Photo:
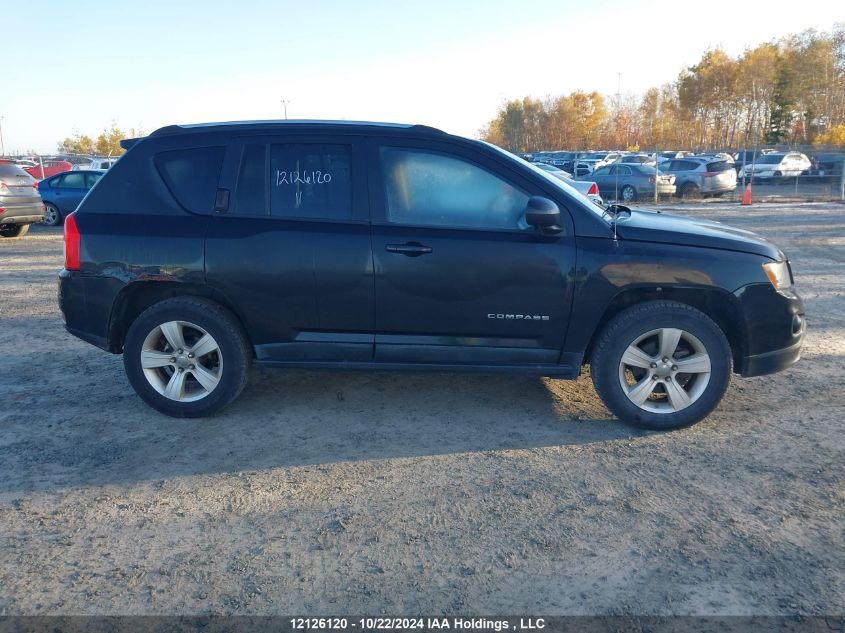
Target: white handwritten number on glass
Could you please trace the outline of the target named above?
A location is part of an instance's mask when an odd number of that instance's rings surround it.
[[[285,185],[296,185],[295,195],[296,199],[295,208],[300,208],[302,204],[302,192],[299,185],[318,185],[331,183],[332,175],[321,170],[303,171],[297,169],[288,171],[276,170],[275,182],[277,187]]]

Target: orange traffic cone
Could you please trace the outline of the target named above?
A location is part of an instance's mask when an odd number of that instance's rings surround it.
[[[751,185],[749,182],[746,186],[742,199],[741,204],[743,206],[748,206],[752,205],[752,194]]]

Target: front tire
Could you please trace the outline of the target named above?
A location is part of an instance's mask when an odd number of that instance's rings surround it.
[[[124,366],[129,381],[141,399],[156,410],[173,417],[204,417],[216,413],[232,402],[242,391],[248,379],[248,371],[252,358],[251,348],[240,325],[231,313],[218,304],[201,297],[178,297],[155,304],[142,313],[130,326],[124,345]]]
[[[591,358],[592,379],[597,392],[607,407],[621,420],[649,429],[670,430],[694,424],[705,417],[718,405],[729,383],[731,370],[731,350],[724,333],[707,315],[688,305],[669,301],[652,301],[630,307],[612,319],[600,335]]]
[[[25,236],[29,230],[29,224],[8,224],[6,225],[0,225],[0,238],[20,238]]]

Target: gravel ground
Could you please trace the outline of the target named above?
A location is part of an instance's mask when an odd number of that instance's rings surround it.
[[[833,204],[751,206],[708,204],[677,207],[681,213],[723,220],[769,236],[789,253],[808,311],[809,332],[803,359],[795,368],[775,376],[734,380],[723,403],[706,421],[686,430],[663,434],[638,431],[613,420],[597,398],[587,375],[574,382],[516,376],[318,372],[257,370],[238,402],[212,420],[173,420],[151,411],[136,398],[123,374],[121,360],[65,334],[54,296],[62,250],[60,230],[37,227],[23,240],[0,240],[0,374],[4,383],[0,429],[0,614],[209,614],[428,613],[495,614],[843,614],[845,608],[845,540],[843,536],[843,447],[845,443],[845,206]]]

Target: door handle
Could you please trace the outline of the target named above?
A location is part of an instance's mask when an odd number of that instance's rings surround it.
[[[416,242],[411,242],[403,244],[386,244],[386,250],[387,252],[403,254],[410,257],[415,257],[430,253],[433,251],[432,247],[423,245]]]

